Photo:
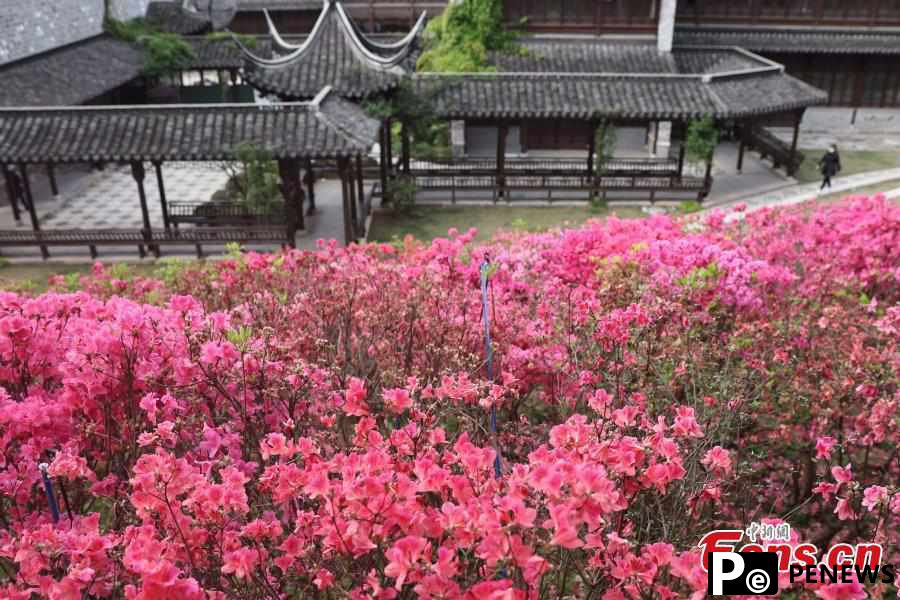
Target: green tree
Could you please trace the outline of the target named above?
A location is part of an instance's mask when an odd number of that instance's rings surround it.
[[[193,48],[178,34],[162,32],[155,29],[143,19],[138,18],[127,21],[120,21],[113,18],[107,18],[105,22],[105,30],[114,37],[141,46],[144,51],[144,73],[149,76],[154,77],[189,68],[196,58]]]
[[[706,116],[698,120],[691,121],[688,127],[686,140],[685,144],[686,154],[689,160],[701,162],[708,162],[712,159],[714,152],[719,140],[719,132],[712,117]]]
[[[501,0],[464,0],[460,2],[449,4],[441,15],[432,19],[425,32],[426,46],[425,52],[420,56],[417,67],[419,71],[436,72],[466,72],[495,71],[494,67],[488,65],[488,53],[494,51],[510,51],[514,46],[515,34],[504,27],[502,5]]]
[[[229,177],[226,189],[230,198],[235,200],[250,211],[257,214],[268,214],[274,211],[281,203],[280,180],[277,163],[267,151],[251,143],[243,143],[236,150],[237,161],[226,165],[225,170]]]
[[[394,155],[398,157],[400,150],[400,133],[401,123],[407,124],[412,142],[411,154],[421,158],[446,159],[451,155],[449,124],[443,120],[439,119],[434,109],[435,99],[443,88],[437,84],[430,88],[421,86],[415,88],[411,79],[406,78],[395,88],[390,96],[368,102],[364,107],[369,115],[382,121],[390,118],[395,120],[392,136]]]

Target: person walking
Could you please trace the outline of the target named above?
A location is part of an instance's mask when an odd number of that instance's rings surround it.
[[[831,178],[841,171],[841,166],[840,158],[836,145],[831,145],[828,150],[819,161],[820,170],[823,176],[823,180],[820,191],[826,187],[831,188]]]

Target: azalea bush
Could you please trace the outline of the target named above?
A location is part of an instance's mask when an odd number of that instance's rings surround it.
[[[897,563],[900,473],[897,450],[900,310],[900,207],[881,198],[861,198],[827,207],[592,222],[580,229],[539,234],[509,233],[478,245],[471,230],[431,242],[342,247],[324,242],[319,251],[236,255],[212,265],[180,265],[163,280],[119,278],[99,264],[74,293],[69,280],[39,297],[0,293],[0,595],[11,598],[426,598],[430,599],[703,598],[707,587],[696,543],[712,528],[743,528],[752,521],[789,522],[798,539],[824,547],[837,542],[877,541],[886,548],[885,562]],[[792,598],[879,598],[896,592],[884,585],[844,584],[791,589]],[[480,275],[485,262],[494,378],[487,377]],[[55,523],[44,474],[60,507]]]

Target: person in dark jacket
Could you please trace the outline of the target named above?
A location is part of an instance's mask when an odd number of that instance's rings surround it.
[[[841,166],[840,158],[836,145],[831,145],[828,150],[819,161],[819,166],[823,176],[823,180],[820,191],[826,187],[831,188],[831,178],[841,171]]]

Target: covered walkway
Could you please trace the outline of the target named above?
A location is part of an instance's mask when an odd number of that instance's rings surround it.
[[[97,247],[114,239],[146,241],[137,248],[143,256],[146,247],[159,256],[160,246],[191,243],[195,237],[199,255],[202,243],[239,241],[243,230],[248,241],[281,241],[294,246],[296,232],[304,228],[304,202],[311,187],[304,191],[303,170],[310,172],[314,161],[335,163],[343,185],[345,242],[360,237],[368,207],[361,179],[361,158],[369,153],[377,137],[380,123],[366,117],[359,107],[333,96],[327,87],[311,102],[266,106],[216,104],[212,105],[103,107],[50,109],[11,109],[0,112],[0,160],[16,220],[26,213],[33,230],[28,237],[20,230],[0,231],[0,246],[38,245],[46,259],[49,245],[87,245],[95,256]],[[136,186],[141,228],[115,231],[114,237],[104,229],[56,229],[43,234],[28,169],[35,165],[53,166],[74,163],[109,163],[127,165]],[[246,207],[196,206],[204,220],[190,219],[208,227],[179,230],[173,204],[166,195],[164,164],[175,161],[235,161],[241,148],[248,144],[264,149],[270,159],[277,161],[285,216],[261,221],[256,213],[236,214]],[[161,222],[152,222],[147,191],[148,177],[157,187]],[[314,206],[314,194],[309,194],[309,208]]]

